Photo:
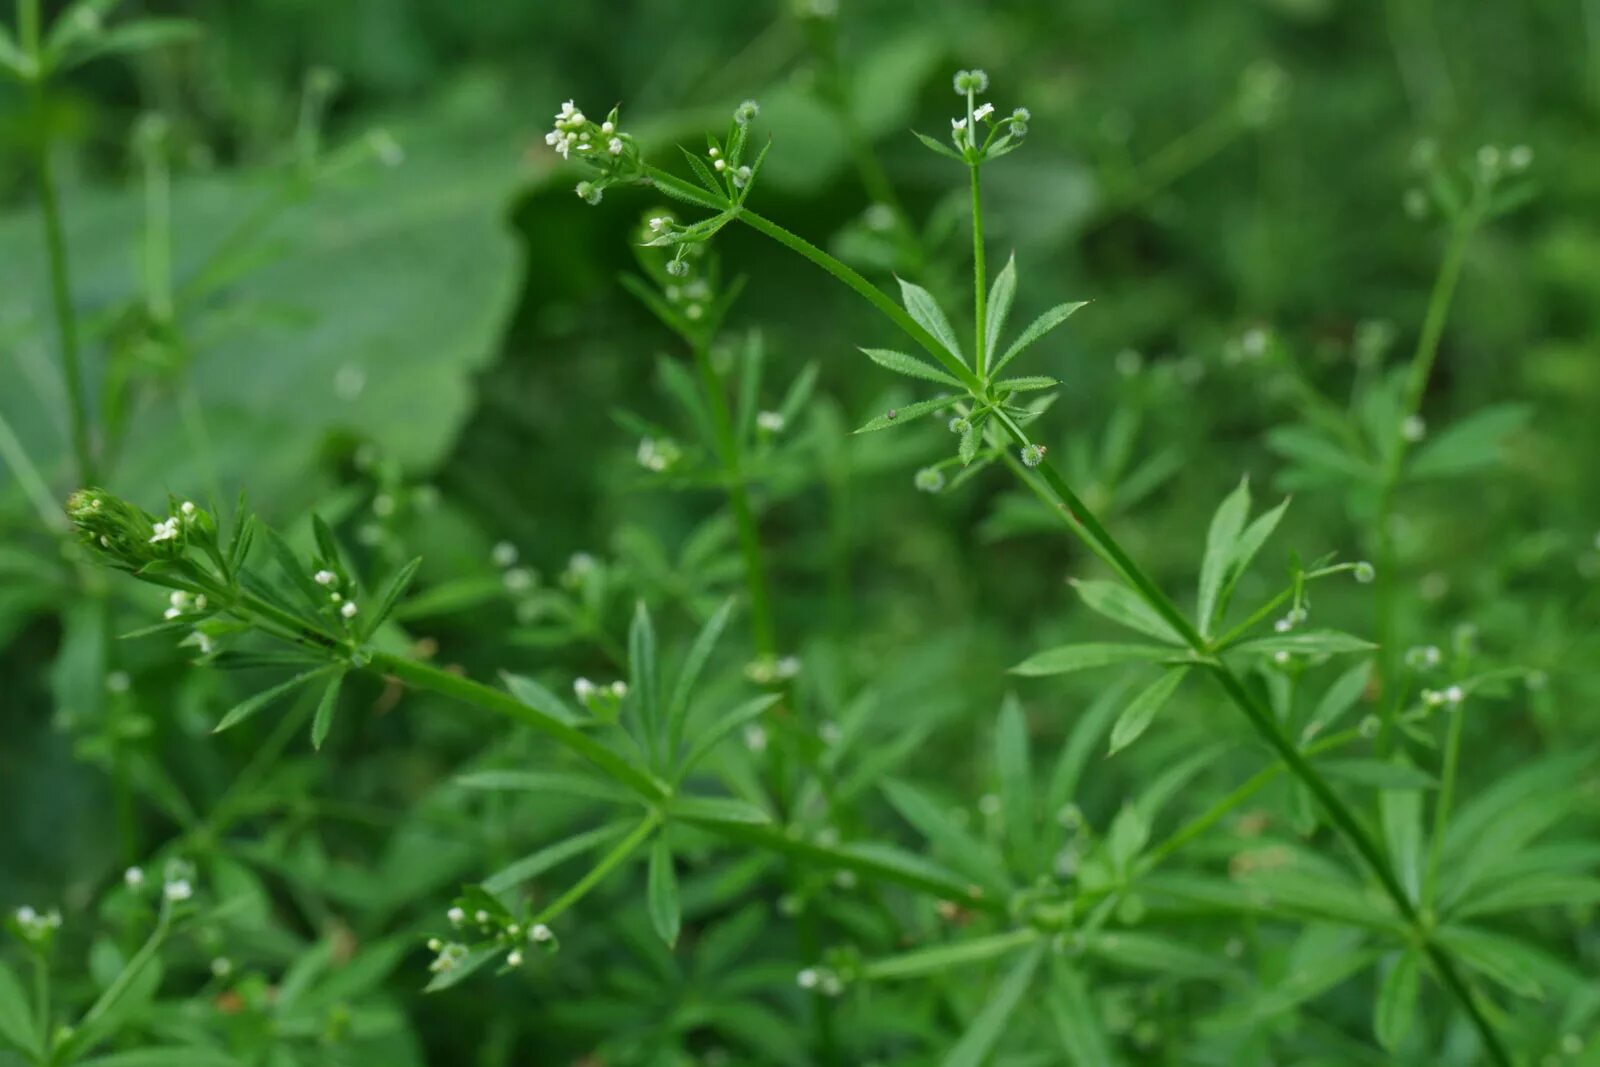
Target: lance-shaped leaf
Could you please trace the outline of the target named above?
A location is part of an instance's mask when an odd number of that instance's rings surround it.
[[[1008,1022],[1032,984],[1034,974],[1045,954],[1045,946],[1035,945],[1023,951],[962,1037],[942,1061],[942,1067],[979,1067],[989,1061],[989,1056],[1005,1034]]]
[[[926,289],[898,278],[901,289],[903,302],[910,316],[955,357],[965,363],[958,340],[947,318],[935,299]]]
[[[1013,302],[1017,286],[1017,276],[1014,252],[1002,270],[996,275],[988,297],[985,345],[986,359],[992,358],[998,350],[998,343]]]
[[[1011,669],[1013,673],[1028,676],[1047,676],[1134,662],[1155,662],[1171,657],[1175,654],[1173,649],[1153,645],[1106,643],[1085,643],[1064,646],[1039,652]]]
[[[331,728],[345,672],[340,669],[329,681],[320,700],[313,719],[311,737],[314,749],[320,750]]]
[[[991,376],[995,376],[1019,354],[1069,317],[1077,310],[1086,305],[1086,302],[1060,304],[1048,310],[1033,321],[990,369]]]
[[[313,679],[330,671],[340,669],[337,664],[329,664],[313,670],[302,673],[278,685],[256,694],[239,703],[227,712],[213,729],[212,733],[219,733],[238,725],[272,703]]]
[[[959,387],[960,383],[947,373],[915,357],[893,350],[862,348],[861,351],[877,364],[896,373],[937,383],[946,386]]]
[[[1134,697],[1118,718],[1112,729],[1109,752],[1114,754],[1133,742],[1148,728],[1155,716],[1170,699],[1187,673],[1187,668],[1179,668],[1166,673]]]
[[[1184,641],[1174,628],[1141,598],[1126,586],[1116,582],[1097,580],[1083,581],[1073,580],[1071,584],[1086,606],[1114,622],[1176,646],[1184,646]]]
[[[898,409],[892,409],[868,421],[854,432],[860,434],[879,431],[907,424],[922,416],[946,408],[962,398],[956,395],[948,395],[914,403]]]
[[[676,945],[681,927],[681,912],[677,882],[671,851],[664,834],[659,834],[654,843],[649,860],[647,880],[647,900],[649,914],[655,931],[670,948]]]

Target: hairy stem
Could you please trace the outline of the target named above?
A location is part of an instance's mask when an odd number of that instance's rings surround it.
[[[974,353],[974,363],[979,380],[985,378],[987,363],[986,340],[987,286],[981,204],[980,165],[972,162],[969,166],[970,178],[972,231],[973,243],[975,330]]]

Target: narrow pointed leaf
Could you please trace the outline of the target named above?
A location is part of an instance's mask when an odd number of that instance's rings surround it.
[[[314,678],[328,671],[336,669],[336,665],[328,665],[303,673],[265,691],[256,694],[239,703],[226,713],[213,729],[212,733],[219,733],[238,725],[275,701]]]
[[[964,162],[961,156],[951,147],[929,136],[913,130],[912,134],[927,147],[936,153],[958,162]]]
[[[908,424],[922,416],[949,406],[962,398],[956,395],[948,395],[914,403],[901,408],[893,409],[868,421],[854,432],[860,434],[879,431]]]
[[[1156,715],[1172,696],[1187,674],[1187,668],[1179,668],[1166,673],[1137,695],[1121,714],[1112,728],[1109,752],[1114,754],[1133,742],[1148,728]]]
[[[378,598],[375,609],[367,616],[366,634],[370,637],[393,611],[414,580],[422,561],[421,556],[411,560],[397,571]]]
[[[0,961],[0,1043],[10,1043],[34,1060],[41,1059],[42,1040],[35,1023],[35,1016],[24,988],[15,975],[4,963]]]
[[[1173,649],[1153,645],[1102,643],[1087,643],[1064,646],[1037,653],[1010,670],[1014,673],[1027,676],[1047,676],[1134,662],[1155,662],[1171,657],[1175,654]]]
[[[942,1067],[982,1067],[1006,1031],[1009,1020],[1032,985],[1034,974],[1045,954],[1045,946],[1035,945],[1022,952],[985,1006],[942,1062]]]
[[[1119,624],[1176,646],[1183,646],[1185,642],[1172,626],[1134,592],[1121,583],[1099,580],[1072,582],[1074,590],[1090,609]]]
[[[996,275],[988,297],[985,345],[985,360],[992,359],[995,353],[1013,302],[1017,286],[1017,276],[1014,252],[1002,270]]]
[[[320,700],[313,719],[311,738],[314,749],[319,752],[331,728],[345,672],[341,669],[329,681]]]
[[[1419,955],[1412,950],[1401,954],[1384,977],[1380,985],[1374,1013],[1374,1032],[1379,1042],[1386,1050],[1394,1051],[1410,1030],[1414,1020],[1419,989]]]
[[[674,757],[682,739],[683,728],[694,689],[730,618],[735,602],[731,597],[721,605],[704,624],[691,645],[675,683],[668,711],[668,758]]]
[[[694,738],[694,742],[678,770],[679,776],[686,775],[721,743],[738,730],[757,719],[766,711],[782,699],[783,693],[771,693],[757,697],[738,706],[723,715]]]
[[[1006,694],[996,725],[995,760],[1004,824],[1010,849],[1024,869],[1031,869],[1034,851],[1035,803],[1027,721],[1020,703],[1014,694]]]
[[[901,289],[903,302],[910,316],[934,337],[955,357],[965,363],[957,337],[946,316],[930,292],[903,279],[898,279]]]
[[[1048,310],[1033,321],[1013,343],[1004,354],[990,369],[991,376],[997,376],[1001,369],[1007,365],[1023,351],[1068,318],[1076,311],[1086,305],[1087,301],[1081,302],[1060,304]]]
[[[1012,392],[1024,392],[1037,391],[1055,388],[1061,384],[1060,380],[1047,376],[1025,376],[1004,379],[995,383],[995,388]]]
[[[648,910],[655,931],[669,947],[675,947],[681,928],[681,914],[679,896],[672,855],[664,834],[660,834],[655,841],[649,858],[647,885]]]
[[[660,740],[659,733],[660,725],[657,686],[658,671],[655,631],[647,608],[642,600],[637,604],[629,634],[629,660],[630,688],[629,697],[637,713],[643,741],[648,750],[653,750]]]
[[[1208,531],[1200,572],[1196,619],[1203,634],[1210,634],[1223,586],[1250,509],[1250,489],[1246,478],[1223,500],[1214,513]]]
[[[1275,653],[1280,651],[1299,654],[1343,654],[1370,651],[1378,646],[1349,634],[1330,630],[1314,630],[1276,635],[1243,642],[1233,646],[1231,650],[1256,653]]]
[[[861,351],[877,364],[896,373],[937,383],[946,386],[959,387],[960,383],[947,373],[915,357],[893,350],[862,348]]]

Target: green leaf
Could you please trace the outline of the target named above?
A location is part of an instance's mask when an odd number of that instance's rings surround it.
[[[685,776],[720,744],[736,731],[757,718],[782,700],[783,693],[772,693],[759,696],[741,704],[720,717],[694,739],[693,744],[677,771],[677,778]]]
[[[1025,376],[1004,379],[995,383],[995,389],[1013,392],[1021,392],[1036,391],[1054,388],[1061,384],[1059,380],[1048,376]]]
[[[1520,877],[1515,880],[1478,888],[1451,910],[1452,917],[1460,919],[1474,916],[1512,912],[1521,915],[1534,908],[1547,907],[1588,907],[1600,901],[1600,879],[1575,875],[1535,874]]]
[[[283,696],[316,677],[333,670],[339,669],[338,665],[328,664],[300,674],[278,685],[250,697],[236,705],[226,713],[213,729],[213,733],[219,733],[238,725]]]
[[[0,69],[8,71],[16,78],[23,81],[31,80],[35,64],[28,56],[23,53],[4,24],[0,22]]]
[[[723,824],[736,825],[764,825],[772,823],[772,817],[763,809],[749,802],[729,797],[689,796],[677,796],[669,802],[668,811],[671,816],[691,822],[715,825]]]
[[[327,522],[318,513],[313,513],[311,518],[314,536],[320,555],[330,566],[343,568],[343,555],[336,536]]]
[[[1492,467],[1501,461],[1505,438],[1527,425],[1533,413],[1533,406],[1525,404],[1501,404],[1483,408],[1448,427],[1416,449],[1407,471],[1410,477],[1419,479],[1455,477]]]
[[[1196,615],[1201,633],[1210,636],[1224,584],[1249,512],[1251,498],[1247,477],[1222,502],[1215,511],[1209,526],[1200,572]]]
[[[1265,437],[1268,448],[1300,465],[1279,480],[1279,484],[1305,488],[1344,486],[1350,483],[1376,485],[1381,472],[1371,461],[1350,452],[1342,443],[1306,426],[1283,426],[1270,431]]]
[[[321,610],[327,603],[327,591],[315,583],[296,551],[280,533],[271,527],[263,527],[267,536],[268,544],[280,569],[293,586],[302,594],[308,607],[315,611]]]
[[[1368,659],[1360,662],[1340,675],[1329,687],[1319,701],[1303,730],[1303,737],[1310,738],[1321,733],[1350,711],[1364,696],[1370,681],[1373,665],[1372,660]]]
[[[942,1061],[942,1067],[982,1067],[1004,1034],[1011,1016],[1031,986],[1034,974],[1045,954],[1044,945],[1036,945],[1024,951],[963,1035]]]
[[[1411,1028],[1414,1020],[1419,991],[1420,957],[1415,951],[1407,950],[1399,955],[1383,977],[1374,1009],[1374,1032],[1380,1044],[1390,1052],[1396,1050]]]
[[[964,467],[968,467],[976,456],[983,435],[976,425],[969,425],[967,429],[960,437],[958,448],[958,459]]]
[[[730,618],[735,602],[730,597],[715,611],[698,632],[687,653],[675,682],[668,710],[668,759],[674,758],[681,741],[693,691]]]
[[[726,191],[716,179],[697,153],[692,152],[680,145],[679,148],[688,162],[696,177],[707,190],[715,197],[721,200],[726,198]]]
[[[1047,1004],[1055,1031],[1069,1062],[1076,1067],[1113,1067],[1117,1062],[1112,1055],[1109,1039],[1106,1035],[1086,982],[1062,957],[1053,957],[1051,963],[1051,981]]]
[[[1014,252],[1002,270],[996,275],[988,297],[985,345],[985,361],[991,359],[998,350],[998,344],[1011,308],[1017,288],[1017,276]]]
[[[424,993],[441,992],[462,982],[484,967],[502,956],[505,950],[500,946],[491,944],[473,949],[451,969],[436,973],[424,987]]]
[[[912,129],[912,134],[920,140],[926,147],[938,154],[955,161],[965,163],[964,159],[950,146],[940,142],[929,136]]]
[[[995,762],[1005,828],[1010,848],[1022,867],[1031,869],[1034,852],[1035,805],[1027,723],[1022,707],[1015,694],[1008,693],[1002,703],[996,725],[995,746]]]
[[[669,947],[675,947],[681,928],[681,913],[678,889],[672,854],[664,834],[658,834],[649,857],[647,893],[648,910],[655,931]]]
[[[892,350],[862,348],[861,351],[877,364],[896,373],[937,383],[958,388],[960,384],[955,378],[941,370],[915,357]]]
[[[42,1038],[35,1027],[35,1017],[24,987],[14,974],[4,963],[0,961],[0,1039],[18,1048],[31,1058],[38,1059],[42,1056]]]
[[[854,432],[858,434],[870,433],[908,424],[919,417],[949,406],[962,398],[956,395],[945,395],[928,400],[917,402],[898,409],[893,409],[868,421]]]
[[[534,679],[502,671],[501,678],[509,693],[520,702],[550,717],[569,725],[578,725],[590,717],[586,714],[578,712],[555,694]]]
[[[1231,646],[1229,650],[1234,651],[1268,654],[1282,651],[1297,654],[1345,654],[1369,651],[1377,647],[1373,643],[1342,632],[1329,630],[1311,630],[1270,636],[1247,641]]]
[[[345,672],[340,669],[330,680],[326,687],[317,707],[312,724],[311,738],[314,749],[319,752],[331,728]]]
[[[1109,754],[1114,754],[1133,742],[1148,728],[1155,716],[1172,696],[1187,673],[1187,668],[1178,668],[1167,672],[1136,696],[1123,711],[1116,721],[1111,732]]]
[[[1484,975],[1491,981],[1520,996],[1538,1000],[1544,999],[1546,980],[1551,970],[1547,957],[1537,950],[1510,937],[1471,927],[1448,924],[1438,928],[1436,935],[1438,942],[1468,966]]]
[[[377,600],[376,608],[368,614],[365,632],[368,637],[375,633],[384,620],[388,618],[411,585],[422,562],[421,557],[416,557],[400,568],[390,580]]]
[[[1079,581],[1074,579],[1071,584],[1078,595],[1089,608],[1116,623],[1177,646],[1183,646],[1185,642],[1175,629],[1141,598],[1121,583],[1099,580]]]
[[[1086,951],[1110,964],[1128,970],[1157,975],[1206,980],[1215,980],[1229,976],[1234,970],[1226,958],[1166,936],[1120,930],[1113,933],[1100,933],[1088,939]]]
[[[1377,759],[1356,757],[1343,759],[1318,759],[1315,764],[1326,776],[1371,788],[1386,790],[1426,790],[1436,788],[1438,781],[1425,772],[1411,766]]]
[[[112,55],[134,53],[191,41],[200,37],[200,25],[190,20],[175,18],[145,18],[110,29],[91,38],[85,47],[71,50],[56,65],[57,72],[65,72],[96,58]]]
[[[1057,305],[1042,314],[1030,324],[1004,354],[990,369],[991,377],[998,376],[999,372],[1023,351],[1068,318],[1076,311],[1086,305],[1087,301]]]
[[[944,348],[958,359],[965,363],[958,340],[948,320],[931,293],[917,285],[897,278],[900,284],[903,302],[910,316],[938,341]]]
[[[608,780],[574,772],[497,769],[471,772],[457,776],[454,781],[460,787],[473,790],[542,793],[592,798],[615,803],[629,802],[636,799],[635,795]]]
[[[1215,601],[1215,615],[1219,618],[1225,613],[1237,584],[1261,549],[1276,530],[1292,499],[1286,497],[1280,504],[1264,513],[1248,525],[1237,539],[1230,557],[1220,592]]]
[[[1150,645],[1106,643],[1086,643],[1059,647],[1037,653],[1011,669],[1012,673],[1027,676],[1047,676],[1133,662],[1154,662],[1174,657],[1174,649]]]
[[[946,806],[937,802],[919,787],[890,778],[881,785],[889,804],[930,843],[936,856],[969,879],[995,895],[1002,897],[1012,889],[1005,865],[992,846],[955,821]]]
[[[631,818],[627,821],[617,822],[578,834],[538,850],[517,860],[484,880],[482,886],[489,893],[499,895],[526,883],[567,860],[597,849],[634,828],[636,824]]]
[[[658,666],[655,633],[648,609],[642,599],[637,602],[629,634],[629,697],[638,717],[642,743],[648,751],[653,751],[662,743],[658,691]]]

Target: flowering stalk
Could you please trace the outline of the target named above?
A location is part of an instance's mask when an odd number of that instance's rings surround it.
[[[1057,508],[1071,518],[1071,529],[1114,568],[1143,603],[1173,629],[1197,665],[1206,669],[1224,693],[1295,777],[1300,780],[1376,880],[1431,961],[1440,981],[1464,1007],[1494,1061],[1509,1065],[1509,1057],[1448,952],[1431,938],[1431,927],[1404,889],[1380,846],[1243,680],[1220,656],[1222,645],[1207,638],[1128,554],[1077,495],[1023,428],[1020,412],[1007,409],[1004,390],[991,380],[992,369],[977,363],[988,343],[983,326],[978,329],[974,369],[946,342],[931,333],[926,313],[914,318],[853,269],[805,239],[749,209],[744,202],[748,187],[738,199],[720,196],[711,183],[703,190],[644,162],[640,170],[657,189],[676,198],[719,213],[705,231],[679,239],[703,241],[724,224],[736,220],[788,247],[861,295],[935,360],[944,373],[967,391],[977,408],[989,414],[1018,449],[1023,465],[1038,475]],[[991,105],[975,106],[975,95],[988,87],[983,73],[963,71],[956,76],[955,89],[967,99],[967,115],[952,121],[952,149],[919,134],[925,145],[972,168],[975,247],[975,318],[981,323],[986,312],[981,257],[981,189],[975,178],[980,162],[1013,151],[1026,128],[1027,112],[1021,109],[1002,123],[993,123]],[[986,139],[978,142],[978,122],[991,121]]]

